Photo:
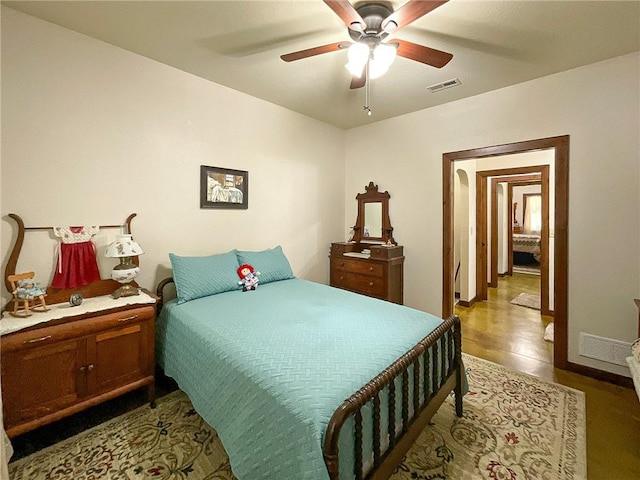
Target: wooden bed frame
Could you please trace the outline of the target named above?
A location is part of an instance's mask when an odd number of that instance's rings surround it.
[[[331,480],[339,480],[338,442],[340,431],[348,419],[353,416],[355,423],[354,475],[356,480],[375,480],[388,479],[400,463],[411,446],[450,393],[454,391],[456,415],[462,417],[463,367],[461,355],[461,332],[460,319],[453,314],[417,344],[345,401],[337,408],[328,424],[323,449],[325,463]],[[365,449],[363,442],[363,407],[371,402],[373,406],[372,411],[373,436],[369,451],[373,452],[373,463],[367,466],[363,458]],[[381,428],[381,392],[388,388],[388,448],[384,449]],[[158,311],[163,306],[163,289],[174,281],[171,277],[159,282],[156,293],[159,298]],[[401,405],[402,416],[400,425],[396,426],[396,405]],[[441,381],[430,373],[438,370],[445,372]],[[401,388],[395,387],[399,381]]]

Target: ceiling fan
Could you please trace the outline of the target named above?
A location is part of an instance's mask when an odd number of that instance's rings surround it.
[[[354,42],[338,42],[282,55],[280,59],[289,62],[344,49],[349,49],[349,62],[346,66],[352,74],[350,89],[362,88],[369,80],[386,72],[396,55],[429,65],[440,69],[453,58],[452,54],[396,38],[390,39],[391,35],[396,33],[402,28],[447,2],[449,0],[410,0],[395,11],[388,2],[362,2],[354,6],[347,0],[323,0],[327,5],[340,17],[347,27],[350,36]]]

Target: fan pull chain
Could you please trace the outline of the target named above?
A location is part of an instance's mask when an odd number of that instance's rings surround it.
[[[366,62],[365,69],[365,104],[363,108],[367,113],[368,117],[372,115],[372,112],[370,106],[370,90],[369,67],[369,61]]]

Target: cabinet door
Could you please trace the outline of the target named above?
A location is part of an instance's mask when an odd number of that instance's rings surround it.
[[[52,413],[75,403],[86,391],[86,376],[79,370],[85,361],[86,345],[85,339],[74,339],[13,352],[2,356],[2,386],[5,421],[8,428]]]
[[[152,374],[153,344],[153,333],[150,328],[151,322],[145,322],[130,325],[96,334],[93,342],[89,339],[88,348],[88,374],[89,388],[95,395],[130,383],[143,378]]]

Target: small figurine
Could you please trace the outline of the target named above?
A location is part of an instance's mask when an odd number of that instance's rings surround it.
[[[13,316],[22,318],[31,316],[31,311],[38,312],[45,312],[51,310],[47,306],[44,298],[47,294],[45,290],[39,286],[39,284],[33,280],[34,272],[30,272],[21,274],[11,275],[7,277],[13,290],[14,300],[13,311],[9,313]]]
[[[81,305],[83,301],[83,297],[81,293],[75,293],[71,294],[69,301],[70,305],[73,306],[77,306]]]
[[[248,264],[242,264],[237,270],[238,275],[241,280],[237,283],[243,286],[242,292],[245,292],[249,290],[256,290],[259,282],[258,275],[260,275],[260,272],[254,271],[254,267]]]

